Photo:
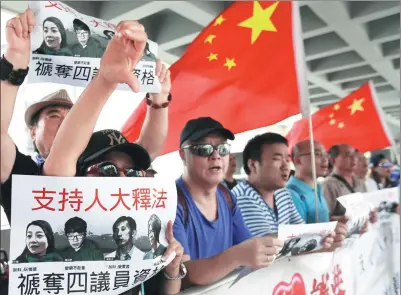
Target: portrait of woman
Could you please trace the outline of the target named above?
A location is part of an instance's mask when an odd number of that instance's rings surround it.
[[[148,222],[148,235],[151,246],[151,250],[145,254],[143,259],[145,260],[149,259],[153,259],[159,256],[163,255],[167,248],[163,245],[160,243],[159,239],[161,228],[161,221],[159,217],[157,215],[153,214],[150,218]]]
[[[67,40],[66,31],[63,24],[58,18],[54,17],[49,17],[44,20],[43,25],[43,41],[40,47],[36,49],[33,53],[40,54],[50,55],[67,56],[73,56],[72,52],[67,46]]]
[[[63,261],[63,260],[55,251],[55,241],[53,231],[49,223],[45,221],[41,220],[35,220],[27,225],[26,232],[26,236],[25,240],[26,246],[24,250],[20,256],[16,258],[16,262],[21,263],[46,262]]]
[[[150,50],[150,46],[148,42],[146,42],[144,53],[144,54],[141,59],[143,61],[156,61],[157,58],[156,57]]]

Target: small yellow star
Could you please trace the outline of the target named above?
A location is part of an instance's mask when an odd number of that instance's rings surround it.
[[[264,31],[277,32],[277,30],[275,26],[271,20],[271,18],[277,7],[279,2],[275,2],[265,9],[263,9],[261,5],[258,1],[254,1],[253,10],[253,15],[249,18],[238,24],[238,26],[252,29],[251,38],[251,45],[259,38],[260,34]]]
[[[225,62],[224,66],[228,67],[228,70],[231,70],[231,68],[236,66],[235,59],[235,58],[232,59],[226,58],[226,64]]]
[[[205,40],[204,43],[208,43],[212,44],[213,40],[216,36],[217,35],[211,35],[213,34],[209,35]]]
[[[342,129],[343,127],[344,129],[344,124],[345,123],[341,122],[338,124],[338,128]]]
[[[214,25],[214,26],[221,25],[225,20],[223,16],[221,15],[215,20]]]
[[[335,117],[334,116],[334,113],[332,113],[328,116],[331,118]]]
[[[334,110],[339,110],[340,109],[340,105],[339,104],[335,104],[334,106]]]
[[[330,125],[333,125],[337,122],[335,121],[337,120],[334,119],[330,120],[329,124],[330,122]]]
[[[362,104],[363,103],[365,99],[363,98],[359,99],[354,99],[352,105],[350,105],[346,108],[351,109],[351,115],[355,114],[358,111],[364,111]]]
[[[217,58],[218,54],[216,53],[210,53],[208,57],[206,58],[210,61],[219,59]]]

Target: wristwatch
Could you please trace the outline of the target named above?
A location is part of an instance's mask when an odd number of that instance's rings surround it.
[[[174,277],[172,278],[167,275],[165,271],[163,271],[164,277],[168,280],[180,280],[186,277],[187,273],[187,270],[184,264],[184,263],[181,262],[180,265],[180,269],[179,267],[180,273],[181,274],[177,277]]]
[[[146,95],[146,104],[151,107],[156,109],[167,108],[172,99],[172,96],[170,92],[167,99],[167,100],[168,101],[160,105],[158,104],[153,103],[151,99],[150,101],[150,95],[148,92]]]
[[[29,69],[29,67],[26,69],[13,70],[13,66],[3,55],[0,59],[0,79],[3,81],[9,81],[12,85],[19,86],[23,83],[25,78],[28,73]]]

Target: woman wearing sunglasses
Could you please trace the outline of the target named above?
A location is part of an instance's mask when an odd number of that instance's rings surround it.
[[[372,157],[370,162],[371,166],[371,172],[370,176],[366,182],[368,191],[375,191],[380,190],[385,188],[389,188],[393,186],[390,178],[393,166],[389,159],[387,159],[383,154],[379,154]]]
[[[151,158],[147,151],[139,144],[129,143],[123,135],[116,130],[104,130],[92,133],[98,118],[103,107],[119,83],[127,83],[135,93],[139,91],[139,82],[132,73],[136,65],[141,58],[147,42],[147,36],[142,25],[135,21],[124,21],[117,26],[116,35],[108,44],[106,51],[101,60],[101,66],[96,76],[86,88],[61,125],[49,155],[43,167],[43,174],[51,176],[122,177],[141,177],[145,175],[145,170],[150,167]],[[181,287],[181,279],[186,275],[186,270],[181,261],[183,254],[183,249],[173,236],[171,220],[167,227],[166,237],[169,243],[164,258],[175,251],[177,257],[161,272],[147,281],[142,286],[142,295],[164,294],[177,294]],[[156,75],[159,79],[161,86],[161,93],[148,95],[148,111],[167,112],[167,107],[171,98],[169,94],[171,85],[170,80],[170,74],[166,67],[158,60],[156,64]],[[159,127],[160,133],[151,134],[154,137],[162,137],[167,126],[156,116],[149,116],[148,119],[152,125]],[[134,295],[139,294],[139,287],[137,287],[125,294]]]

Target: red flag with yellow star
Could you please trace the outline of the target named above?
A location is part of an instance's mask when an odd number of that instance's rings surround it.
[[[393,145],[392,138],[384,119],[384,115],[376,97],[375,91],[371,83],[366,83],[360,88],[334,104],[324,107],[312,115],[313,133],[314,139],[320,142],[328,149],[335,144],[348,144],[363,152],[372,151],[388,147]],[[308,118],[303,118],[294,124],[287,136],[290,147],[301,141],[309,138]]]
[[[203,116],[209,116],[219,121],[234,133],[238,133],[270,125],[301,112],[307,112],[309,108],[306,89],[306,78],[304,72],[303,48],[298,7],[295,2],[234,2],[204,29],[188,47],[183,56],[170,68],[172,80],[172,101],[169,107],[169,131],[163,154],[179,149],[179,135],[188,120]],[[146,106],[143,101],[122,128],[122,132],[130,141],[134,141],[139,135],[146,112]]]

